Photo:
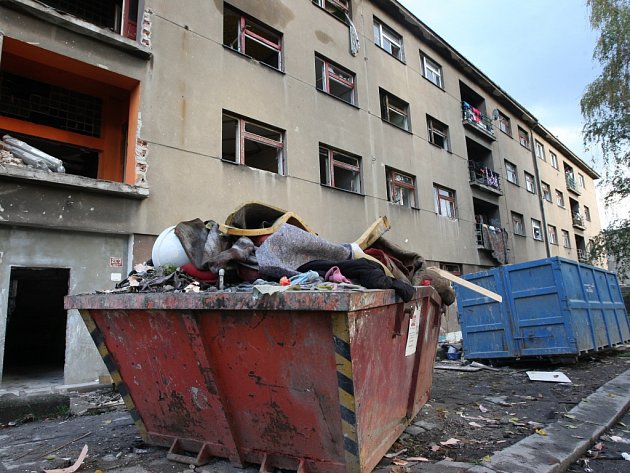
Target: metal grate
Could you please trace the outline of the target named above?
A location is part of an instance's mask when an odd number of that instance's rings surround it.
[[[94,137],[100,137],[101,131],[102,99],[97,98],[6,72],[0,72],[0,115],[14,118]]]

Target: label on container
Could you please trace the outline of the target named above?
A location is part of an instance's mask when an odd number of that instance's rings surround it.
[[[420,306],[416,306],[410,318],[409,322],[409,326],[407,342],[406,347],[405,356],[409,356],[415,354],[417,347],[418,337],[420,318]]]

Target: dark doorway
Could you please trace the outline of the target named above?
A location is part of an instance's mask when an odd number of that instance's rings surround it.
[[[11,270],[8,305],[3,374],[24,375],[35,375],[53,371],[63,370],[65,354],[66,322],[66,312],[63,306],[63,297],[68,294],[70,270],[57,268],[23,268],[13,267]]]

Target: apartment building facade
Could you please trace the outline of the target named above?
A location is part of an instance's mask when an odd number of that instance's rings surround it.
[[[222,220],[241,202],[257,200],[296,212],[323,237],[335,241],[353,241],[379,216],[386,215],[393,225],[388,239],[453,272],[468,272],[491,266],[557,255],[578,260],[600,227],[594,185],[599,175],[549,132],[534,116],[395,0],[189,1],[185,6],[168,0],[95,0],[89,6],[70,0],[6,0],[0,3],[0,130],[63,160],[65,174],[0,163],[0,363],[6,374],[26,364],[63,366],[66,383],[84,382],[106,372],[78,315],[58,307],[61,295],[111,288],[135,263],[148,259],[155,236],[168,226],[194,218]],[[51,343],[29,335],[35,325],[53,335]]]

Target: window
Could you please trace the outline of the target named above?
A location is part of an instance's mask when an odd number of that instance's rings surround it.
[[[512,216],[513,230],[515,235],[525,236],[524,220],[523,215],[515,212],[512,212]]]
[[[440,269],[447,271],[451,273],[456,276],[461,276],[462,274],[462,265],[457,263],[452,263],[440,262],[439,265]]]
[[[320,144],[319,149],[320,171],[320,183],[324,185],[357,193],[361,193],[361,161],[359,157],[353,156],[343,152],[335,150],[325,145]]]
[[[349,0],[312,0],[312,2],[321,8],[332,14],[332,15],[345,22],[346,20],[346,14],[349,15],[350,13],[350,9]]]
[[[585,219],[590,222],[591,220],[591,216],[589,207],[585,206],[584,205],[584,209]]]
[[[416,182],[415,177],[390,168],[386,168],[387,180],[388,201],[407,207],[416,207]]]
[[[442,71],[442,67],[437,63],[423,54],[421,56],[423,76],[438,87],[443,88]]]
[[[579,173],[578,174],[578,184],[581,188],[585,188],[585,180],[583,175]]]
[[[437,214],[446,217],[453,219],[457,218],[457,215],[455,191],[434,184],[434,196],[435,210]]]
[[[558,190],[556,190],[556,202],[558,206],[563,208],[565,207],[565,203],[564,196],[562,192]]]
[[[550,151],[550,159],[552,167],[556,169],[557,171],[559,168],[557,155],[554,152]]]
[[[282,70],[282,34],[263,24],[227,6],[224,7],[223,40],[223,44],[228,47],[243,54],[247,55],[260,62],[276,69]]]
[[[536,140],[535,143],[535,154],[537,158],[546,161],[546,159],[543,146],[540,142]]]
[[[44,3],[48,6],[60,11],[71,15],[101,28],[110,30],[132,40],[136,40],[139,8],[138,7],[138,0],[94,0],[88,2],[82,1],[54,0],[46,0]]]
[[[506,170],[507,180],[512,183],[518,185],[518,173],[516,165],[506,160],[505,163]]]
[[[450,150],[450,147],[448,133],[448,126],[437,120],[427,115],[428,136],[429,142],[435,145],[448,151]]]
[[[505,115],[499,111],[498,114],[498,118],[499,128],[502,132],[511,137],[512,136],[510,118]]]
[[[140,82],[105,69],[87,64],[5,36],[3,40],[0,74],[0,136],[7,134],[61,160],[67,174],[134,185],[146,183],[146,168],[136,160],[137,120],[129,117],[137,117],[140,100]]]
[[[533,238],[536,240],[542,241],[543,239],[541,227],[541,223],[540,221],[535,219],[531,219],[532,225]]]
[[[410,131],[409,112],[409,105],[405,102],[398,98],[381,89],[380,90],[381,113],[382,119],[392,124],[393,125],[405,130]]]
[[[552,202],[551,192],[550,187],[547,183],[541,182],[541,188],[543,197],[546,201],[551,202]]]
[[[355,104],[355,74],[319,56],[315,56],[316,76],[316,85],[317,89],[340,99],[351,104]]]
[[[284,175],[284,160],[283,156],[284,142],[284,132],[273,127],[229,114],[223,112],[222,121],[222,159],[225,161],[275,173]]]
[[[570,235],[568,231],[566,230],[561,230],[563,241],[563,246],[566,248],[571,248]]]
[[[554,245],[558,245],[558,242],[557,231],[556,227],[552,225],[548,225],[548,239],[549,243]]]
[[[526,172],[524,172],[526,188],[528,192],[532,193],[536,193],[535,188],[534,180],[534,176]]]
[[[397,33],[382,23],[378,19],[374,18],[374,23],[373,27],[375,44],[383,49],[401,61],[404,61],[403,40],[401,36]]]
[[[529,136],[528,132],[519,126],[518,129],[519,143],[524,147],[528,149],[530,149],[530,143]]]

